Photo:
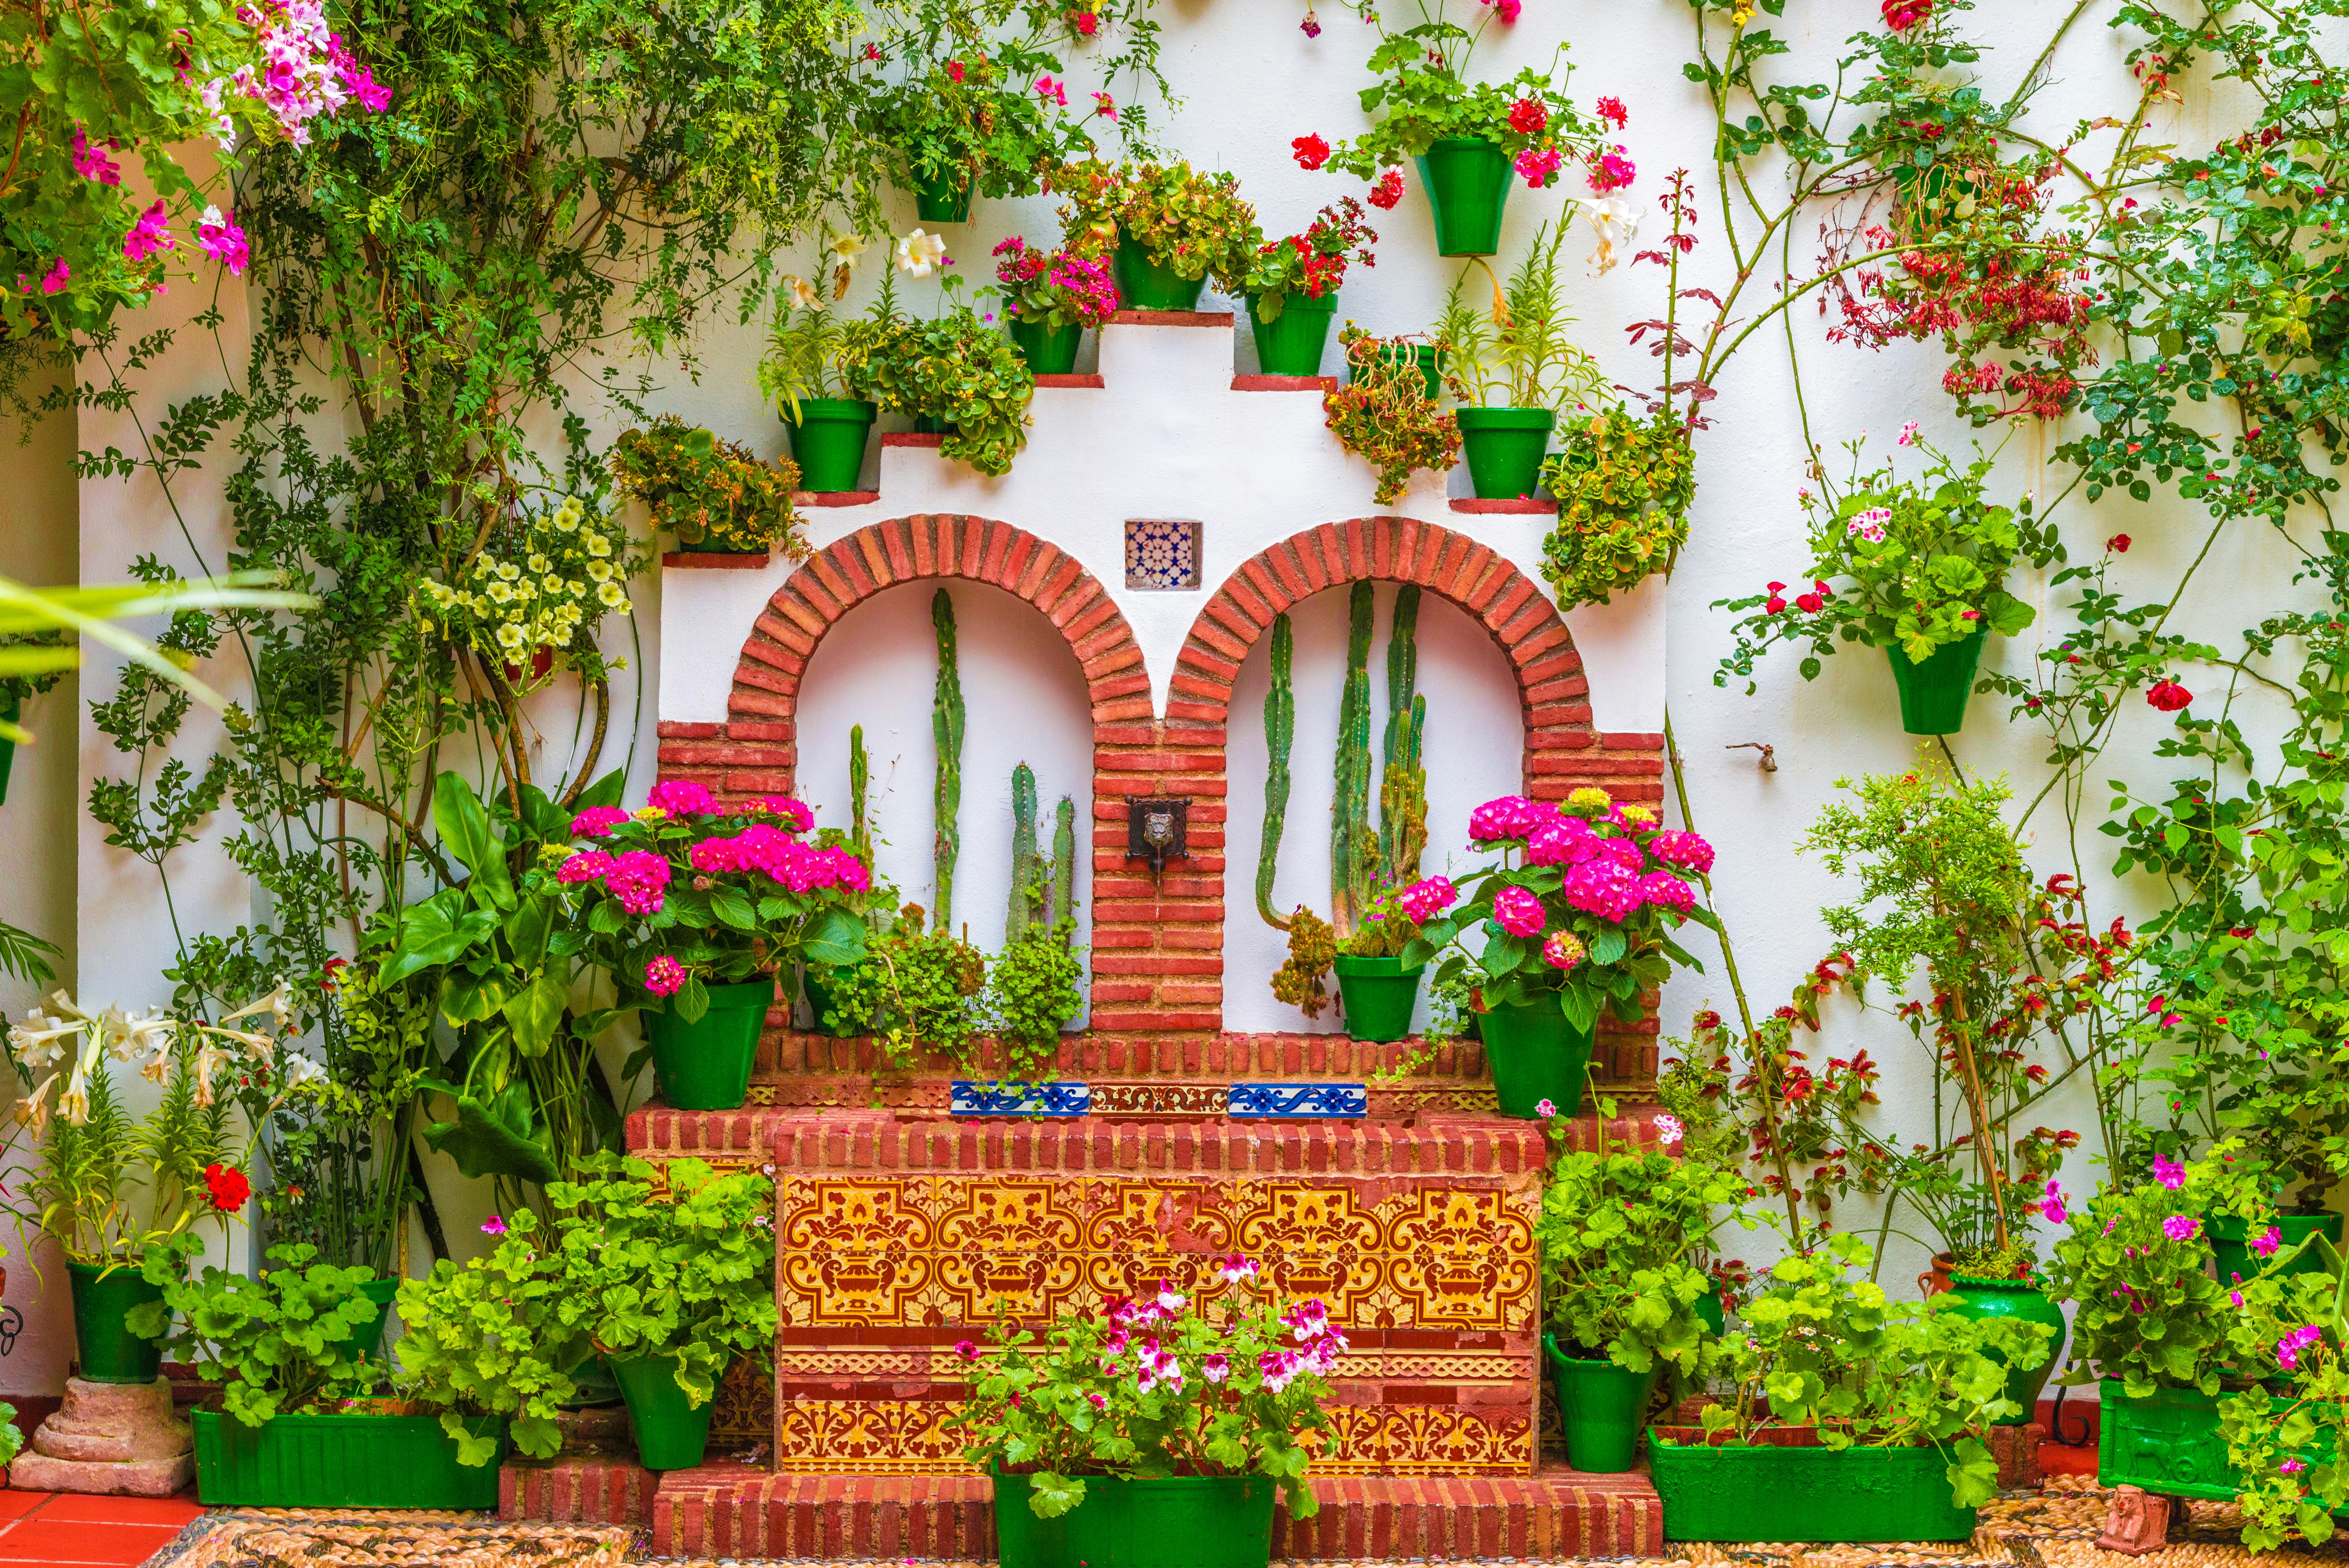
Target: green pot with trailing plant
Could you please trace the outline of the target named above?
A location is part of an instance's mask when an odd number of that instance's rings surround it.
[[[1063,251],[1049,252],[1030,246],[1015,234],[996,246],[998,288],[1009,334],[1032,375],[1066,375],[1073,371],[1084,329],[1103,325],[1118,308],[1118,293],[1107,263]]]
[[[1693,457],[1685,421],[1662,409],[1642,421],[1618,407],[1601,413],[1575,415],[1562,425],[1563,450],[1545,461],[1539,482],[1559,503],[1559,521],[1544,543],[1542,570],[1564,607],[1609,603],[1616,593],[1631,590],[1651,576],[1667,571],[1688,535],[1687,513],[1693,498]]]
[[[1438,408],[1437,351],[1427,346],[1398,344],[1375,337],[1349,324],[1340,334],[1349,372],[1345,384],[1323,394],[1324,423],[1346,450],[1367,460],[1378,472],[1373,499],[1378,505],[1390,505],[1402,495],[1415,472],[1446,473],[1459,461],[1461,437],[1456,417]]]
[[[966,1340],[956,1350],[970,1366],[970,1394],[952,1424],[968,1462],[995,1477],[994,1515],[1003,1560],[1044,1568],[1259,1568],[1269,1561],[1275,1497],[1299,1521],[1317,1512],[1301,1435],[1327,1426],[1319,1406],[1347,1340],[1319,1299],[1281,1306],[1254,1261],[1236,1253],[1210,1264],[1220,1287],[1210,1302],[1167,1286],[1096,1315],[1068,1311],[1037,1333],[991,1329],[987,1349]]]
[[[929,928],[919,907],[907,904],[879,930],[869,934],[862,961],[829,971],[830,1016],[860,1021],[856,1033],[869,1033],[896,1064],[906,1065],[926,1055],[942,1055],[967,1068],[978,1065],[977,1040],[987,1019],[984,995],[988,965],[981,950],[952,932]]]
[[[1557,803],[1506,796],[1478,806],[1469,819],[1472,848],[1500,858],[1469,876],[1464,894],[1442,877],[1402,890],[1402,907],[1423,929],[1404,953],[1405,962],[1437,962],[1440,980],[1475,975],[1483,1003],[1482,1037],[1503,1114],[1521,1118],[1578,1115],[1590,1040],[1602,1010],[1627,1023],[1644,1016],[1640,997],[1661,985],[1674,965],[1702,968],[1673,934],[1686,920],[1716,924],[1686,877],[1709,875],[1714,851],[1697,834],[1661,828],[1647,807],[1616,805],[1604,790],[1585,787]]]
[[[1434,335],[1450,348],[1446,382],[1462,405],[1455,412],[1475,497],[1488,500],[1532,497],[1540,491],[1543,468],[1558,408],[1596,407],[1606,401],[1606,382],[1594,359],[1568,339],[1564,296],[1565,276],[1560,253],[1568,232],[1563,222],[1537,230],[1526,254],[1486,307],[1475,304],[1464,277],[1454,286]]]
[[[880,88],[872,97],[868,128],[875,144],[895,149],[903,161],[897,179],[915,193],[917,216],[922,222],[967,222],[975,193],[997,200],[1034,195],[1041,185],[1036,171],[1093,150],[1085,126],[1108,112],[1106,98],[1097,95],[1095,109],[1081,119],[1067,112],[1058,58],[1025,41],[999,37],[988,46],[925,63],[901,82]]]
[[[752,1172],[717,1173],[700,1161],[668,1161],[660,1167],[605,1152],[585,1161],[577,1181],[553,1184],[547,1192],[559,1215],[554,1230],[554,1259],[565,1284],[557,1313],[568,1331],[585,1336],[608,1362],[626,1401],[642,1466],[654,1470],[688,1469],[703,1462],[717,1387],[734,1361],[769,1357],[776,1330],[772,1182]]]
[[[1377,236],[1365,222],[1361,203],[1349,196],[1323,209],[1305,232],[1263,244],[1251,263],[1243,288],[1262,373],[1274,376],[1318,377],[1338,304],[1338,294],[1350,260],[1366,263]]]
[[[700,783],[667,779],[652,787],[647,810],[631,814],[615,806],[583,813],[573,824],[575,838],[591,842],[558,861],[554,875],[566,897],[566,924],[584,957],[610,973],[624,996],[644,996],[649,1057],[664,1103],[678,1109],[735,1109],[742,1104],[765,1016],[776,995],[775,974],[801,962],[852,965],[864,954],[865,926],[851,902],[870,885],[869,870],[849,849],[804,841],[813,814],[797,800],[768,797],[740,813],[722,810]]]
[[[759,461],[747,448],[688,425],[675,415],[662,415],[647,428],[624,432],[613,449],[610,464],[622,494],[646,502],[657,525],[669,532],[682,550],[725,554],[779,553],[792,561],[805,557],[811,548],[791,499],[800,479],[798,468],[787,459],[779,466]]]
[[[1728,1542],[1800,1539],[1827,1542],[1963,1541],[1972,1536],[1978,1506],[1996,1494],[1998,1468],[1988,1441],[1992,1421],[2005,1411],[2006,1363],[2046,1357],[2045,1329],[2034,1324],[1965,1318],[1945,1299],[1894,1303],[1865,1274],[1874,1259],[1865,1242],[1846,1232],[1775,1264],[1744,1309],[1741,1330],[1701,1343],[1695,1375],[1727,1392],[1702,1411],[1701,1425],[1650,1427],[1650,1467],[1673,1540]]]
[[[1801,673],[1813,679],[1841,640],[1883,648],[1891,665],[1904,731],[1920,735],[1954,734],[1961,726],[1988,634],[2014,635],[2032,624],[2036,612],[2005,590],[2006,576],[2019,560],[2042,567],[2057,558],[2054,530],[2034,522],[2031,497],[2010,507],[1987,502],[1982,490],[1994,459],[1981,452],[1961,470],[1918,437],[1911,420],[1898,438],[1930,459],[1919,481],[1899,480],[1892,464],[1861,475],[1858,441],[1851,444],[1854,473],[1840,500],[1804,496],[1811,523],[1810,591],[1786,597],[1787,583],[1771,583],[1764,594],[1721,603],[1748,614],[1736,627],[1740,643],[1714,677],[1750,676],[1755,658],[1777,643],[1808,643]]]
[[[1414,163],[1433,211],[1439,254],[1482,257],[1497,252],[1504,208],[1513,177],[1537,190],[1556,184],[1563,169],[1600,158],[1599,126],[1585,118],[1563,91],[1570,71],[1561,45],[1547,69],[1526,68],[1506,83],[1473,82],[1467,77],[1473,51],[1496,14],[1487,7],[1466,27],[1445,19],[1446,0],[1417,0],[1417,25],[1391,27],[1388,12],[1363,13],[1380,35],[1368,62],[1379,83],[1360,93],[1361,109],[1381,116],[1369,132],[1332,148],[1319,134],[1298,138],[1292,147],[1299,164],[1309,170],[1329,167],[1376,183],[1372,202],[1391,208],[1401,199],[1404,160]]]
[[[1253,208],[1239,197],[1237,177],[1227,173],[1196,174],[1186,162],[1110,165],[1090,160],[1064,165],[1051,176],[1051,190],[1067,199],[1060,210],[1066,251],[1091,258],[1111,257],[1116,284],[1125,308],[1190,313],[1210,278],[1227,293],[1240,293],[1260,241]]]
[[[1005,474],[1026,440],[1035,377],[1013,343],[984,322],[978,310],[953,303],[961,279],[949,273],[941,280],[941,315],[926,320],[899,311],[893,274],[871,312],[847,333],[838,356],[843,372],[869,392],[882,412],[901,412],[943,436],[939,454],[992,477]],[[936,271],[945,253],[918,231],[899,242],[900,271],[920,278]]]

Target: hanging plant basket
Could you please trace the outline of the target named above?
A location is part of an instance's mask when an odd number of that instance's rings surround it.
[[[1446,256],[1483,256],[1497,253],[1504,210],[1512,182],[1509,158],[1498,146],[1482,138],[1436,139],[1415,161],[1433,210],[1438,253]]]
[[[1248,297],[1250,323],[1262,373],[1268,376],[1319,377],[1340,293],[1333,289],[1318,299],[1309,298],[1300,292],[1292,292],[1285,298],[1280,315],[1269,323],[1257,314],[1257,296]]]
[[[917,219],[923,222],[962,223],[968,221],[975,181],[969,169],[959,167],[929,178],[916,173],[914,186]]]
[[[1143,1480],[1088,1476],[1083,1501],[1067,1513],[1052,1519],[1039,1519],[1030,1509],[1028,1476],[999,1473],[994,1479],[993,1505],[1001,1563],[1019,1568],[1267,1568],[1270,1557],[1272,1512],[1278,1488],[1269,1477],[1180,1477]]]
[[[1595,1031],[1575,1028],[1554,1004],[1495,1007],[1481,1016],[1482,1038],[1498,1099],[1500,1114],[1521,1119],[1537,1119],[1540,1101],[1550,1100],[1560,1117],[1573,1117],[1579,1111]]]
[[[677,1109],[733,1109],[744,1104],[761,1028],[776,992],[772,976],[751,982],[708,985],[709,1009],[690,1024],[677,1016],[672,996],[666,1011],[646,1016],[657,1086],[663,1104]]]
[[[1056,328],[1015,318],[1009,322],[1009,334],[1032,375],[1066,375],[1073,372],[1084,328],[1076,323]]]
[[[1516,499],[1540,493],[1540,473],[1556,418],[1552,409],[1462,407],[1455,411],[1475,496],[1481,500]]]
[[[822,397],[801,399],[796,421],[786,412],[784,420],[793,458],[807,489],[819,493],[855,490],[861,477],[867,436],[878,415],[877,405],[868,400]]]
[[[1886,649],[1898,688],[1903,731],[1914,735],[1946,735],[1961,730],[1988,631],[1986,626],[1957,643],[1943,645],[1922,662],[1912,661],[1898,645]]]

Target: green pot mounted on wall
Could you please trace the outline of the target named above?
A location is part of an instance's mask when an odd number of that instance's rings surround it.
[[[1481,138],[1438,139],[1414,160],[1432,206],[1439,255],[1448,256],[1484,256],[1497,253],[1504,210],[1512,182],[1510,159],[1496,144]]]
[[[821,397],[802,398],[795,420],[786,409],[784,420],[794,462],[800,468],[802,487],[814,492],[852,491],[857,490],[869,433],[879,413],[875,404],[868,400]]]
[[[1253,338],[1257,347],[1261,373],[1268,376],[1319,377],[1340,293],[1333,289],[1317,300],[1293,291],[1286,295],[1280,314],[1269,323],[1257,314],[1257,296],[1249,296],[1248,306]]]
[[[2267,1262],[2251,1252],[2249,1244],[2251,1234],[2245,1222],[2237,1215],[2213,1214],[2207,1221],[2206,1233],[2211,1243],[2218,1282],[2226,1285],[2234,1277],[2249,1278],[2262,1271]],[[2280,1233],[2278,1253],[2291,1249],[2313,1234],[2323,1234],[2337,1248],[2341,1245],[2343,1216],[2336,1213],[2311,1215],[2281,1214],[2274,1222]],[[2290,1274],[2323,1272],[2323,1259],[2312,1249],[2293,1260],[2283,1272]]]
[[[968,221],[975,181],[971,171],[966,168],[947,170],[934,177],[914,176],[917,220],[924,222],[961,223]]]
[[[1058,328],[1014,318],[1008,323],[1009,336],[1033,376],[1073,374],[1083,329],[1081,325],[1072,324]]]
[[[1986,626],[1961,641],[1942,646],[1922,662],[1913,661],[1898,646],[1886,649],[1898,688],[1903,731],[1912,735],[1942,735],[1955,733],[1961,727],[1988,631]]]

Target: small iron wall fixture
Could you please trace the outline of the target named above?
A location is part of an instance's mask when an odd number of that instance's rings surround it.
[[[1128,796],[1129,836],[1128,858],[1148,858],[1154,879],[1162,875],[1165,860],[1187,857],[1187,798],[1148,799]]]

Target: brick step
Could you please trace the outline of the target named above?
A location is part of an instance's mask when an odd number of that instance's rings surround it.
[[[499,1517],[503,1521],[642,1524],[650,1521],[658,1474],[636,1463],[632,1449],[626,1455],[562,1456],[551,1460],[511,1460],[501,1468]]]
[[[1606,1476],[1558,1471],[1531,1478],[1321,1477],[1309,1482],[1321,1510],[1309,1521],[1290,1521],[1285,1508],[1276,1510],[1271,1553],[1276,1560],[1561,1559],[1661,1554],[1664,1546],[1661,1504],[1644,1471]],[[737,1466],[670,1472],[662,1477],[653,1505],[650,1555],[853,1560],[902,1559],[991,1561],[996,1555],[990,1482],[982,1476],[791,1475]]]

